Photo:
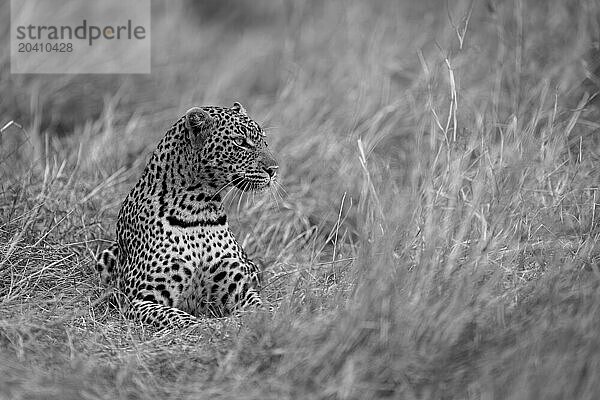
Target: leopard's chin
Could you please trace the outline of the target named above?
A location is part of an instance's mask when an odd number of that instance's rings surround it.
[[[269,181],[263,183],[259,185],[255,188],[254,187],[253,191],[258,192],[266,191],[269,187],[271,183],[270,179]]]

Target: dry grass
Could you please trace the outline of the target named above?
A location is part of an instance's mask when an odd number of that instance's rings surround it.
[[[313,1],[303,2],[235,2],[238,11],[229,16],[213,1],[204,9],[189,3],[154,4],[152,76],[9,76],[7,54],[1,56],[1,125],[16,121],[1,131],[0,177],[0,399],[275,398],[538,399],[596,399],[600,393],[600,301],[598,181],[598,111],[586,102],[594,86],[581,62],[599,39],[600,8],[593,0],[547,1],[450,2],[445,9],[438,1],[406,2]],[[118,206],[142,169],[148,152],[175,118],[192,104],[227,104],[241,100],[253,117],[269,128],[269,139],[280,160],[282,190],[269,196],[248,196],[230,203],[232,225],[247,248],[269,266],[269,282],[264,295],[279,307],[273,315],[247,315],[240,327],[232,321],[200,331],[159,332],[126,320],[110,307],[94,273],[92,254],[112,239]]]

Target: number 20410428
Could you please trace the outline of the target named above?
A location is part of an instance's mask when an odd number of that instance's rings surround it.
[[[69,53],[73,51],[73,43],[52,43],[48,42],[44,43],[42,42],[28,43],[30,42],[25,43],[21,42],[22,43],[18,43],[18,52],[23,53],[33,53],[31,52],[46,53],[54,52],[61,53]]]

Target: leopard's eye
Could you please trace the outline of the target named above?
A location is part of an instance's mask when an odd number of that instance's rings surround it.
[[[255,143],[251,140],[247,138],[244,136],[237,136],[232,139],[234,144],[239,147],[243,148],[250,149],[255,147]]]

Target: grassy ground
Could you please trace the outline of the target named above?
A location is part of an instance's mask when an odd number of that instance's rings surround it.
[[[150,76],[10,76],[7,51],[0,53],[0,124],[16,121],[0,133],[0,398],[49,399],[309,398],[344,399],[395,398],[418,399],[596,399],[600,394],[600,367],[599,172],[598,112],[588,98],[595,86],[587,76],[591,51],[598,42],[600,7],[592,0],[507,1],[470,2],[361,2],[357,1],[250,2],[154,3],[153,72]],[[246,315],[243,326],[185,332],[158,332],[125,319],[108,304],[94,272],[93,254],[114,237],[115,220],[121,201],[137,178],[149,153],[166,128],[191,105],[226,105],[240,100],[256,120],[269,128],[269,141],[280,159],[283,190],[264,196],[247,196],[229,203],[232,226],[249,251],[268,265],[267,298],[279,307],[273,315]],[[9,30],[4,11],[0,32],[6,40]]]

